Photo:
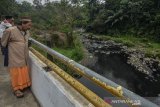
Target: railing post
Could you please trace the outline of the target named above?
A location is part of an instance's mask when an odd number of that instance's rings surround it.
[[[49,48],[52,48],[51,41],[50,37],[48,35],[47,37],[47,33],[45,36],[45,40],[46,44]],[[48,60],[53,61],[53,59],[52,55],[50,55],[47,51],[47,59],[50,59]]]
[[[51,45],[52,47],[51,42],[52,41],[47,40],[46,39],[46,43],[48,47],[52,48]],[[53,59],[52,55],[51,55],[47,53],[47,59],[50,59],[48,60],[53,61]]]

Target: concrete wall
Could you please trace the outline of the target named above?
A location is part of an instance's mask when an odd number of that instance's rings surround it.
[[[31,89],[37,100],[40,104],[43,107],[94,107],[90,102],[81,95],[73,88],[61,78],[55,73],[53,71],[47,72],[42,68],[46,66],[43,62],[42,62],[34,55],[30,52],[30,61],[31,71],[32,87]]]

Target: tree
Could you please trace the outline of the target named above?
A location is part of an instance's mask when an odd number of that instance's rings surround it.
[[[41,9],[42,5],[42,0],[33,0],[33,4],[35,5],[37,9]]]
[[[0,5],[1,3],[0,10],[0,14],[1,16],[6,15],[15,15],[17,10],[17,2],[14,0],[0,0]]]
[[[88,4],[89,14],[89,21],[93,21],[95,18],[97,11],[96,13],[97,9],[97,0],[89,0]]]

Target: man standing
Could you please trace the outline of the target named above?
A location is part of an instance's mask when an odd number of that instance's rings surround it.
[[[4,66],[8,66],[8,50],[7,46],[5,47],[1,47],[1,40],[3,33],[5,30],[6,29],[13,26],[14,22],[14,18],[11,16],[5,16],[5,20],[2,21],[0,25],[0,44],[1,50],[4,56]]]
[[[4,47],[8,45],[9,54],[8,52],[9,60],[9,65],[8,65],[10,73],[12,86],[14,93],[18,98],[24,96],[22,90],[28,87],[30,87],[31,83],[29,75],[28,59],[29,53],[28,49],[28,45],[29,31],[27,31],[31,28],[32,24],[31,19],[28,17],[23,17],[18,24],[18,26],[11,27],[5,30],[4,34],[3,34],[1,42],[3,47]]]
[[[2,21],[0,25],[0,40],[1,40],[4,30],[12,26],[14,20],[12,16],[5,16],[5,20]]]

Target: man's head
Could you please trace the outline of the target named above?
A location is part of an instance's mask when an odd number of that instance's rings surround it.
[[[32,22],[30,18],[28,17],[23,17],[19,20],[21,21],[17,24],[20,25],[23,31],[26,31],[30,29],[32,25]]]
[[[7,20],[7,22],[12,24],[14,21],[14,20],[13,16],[5,16],[5,20]]]

